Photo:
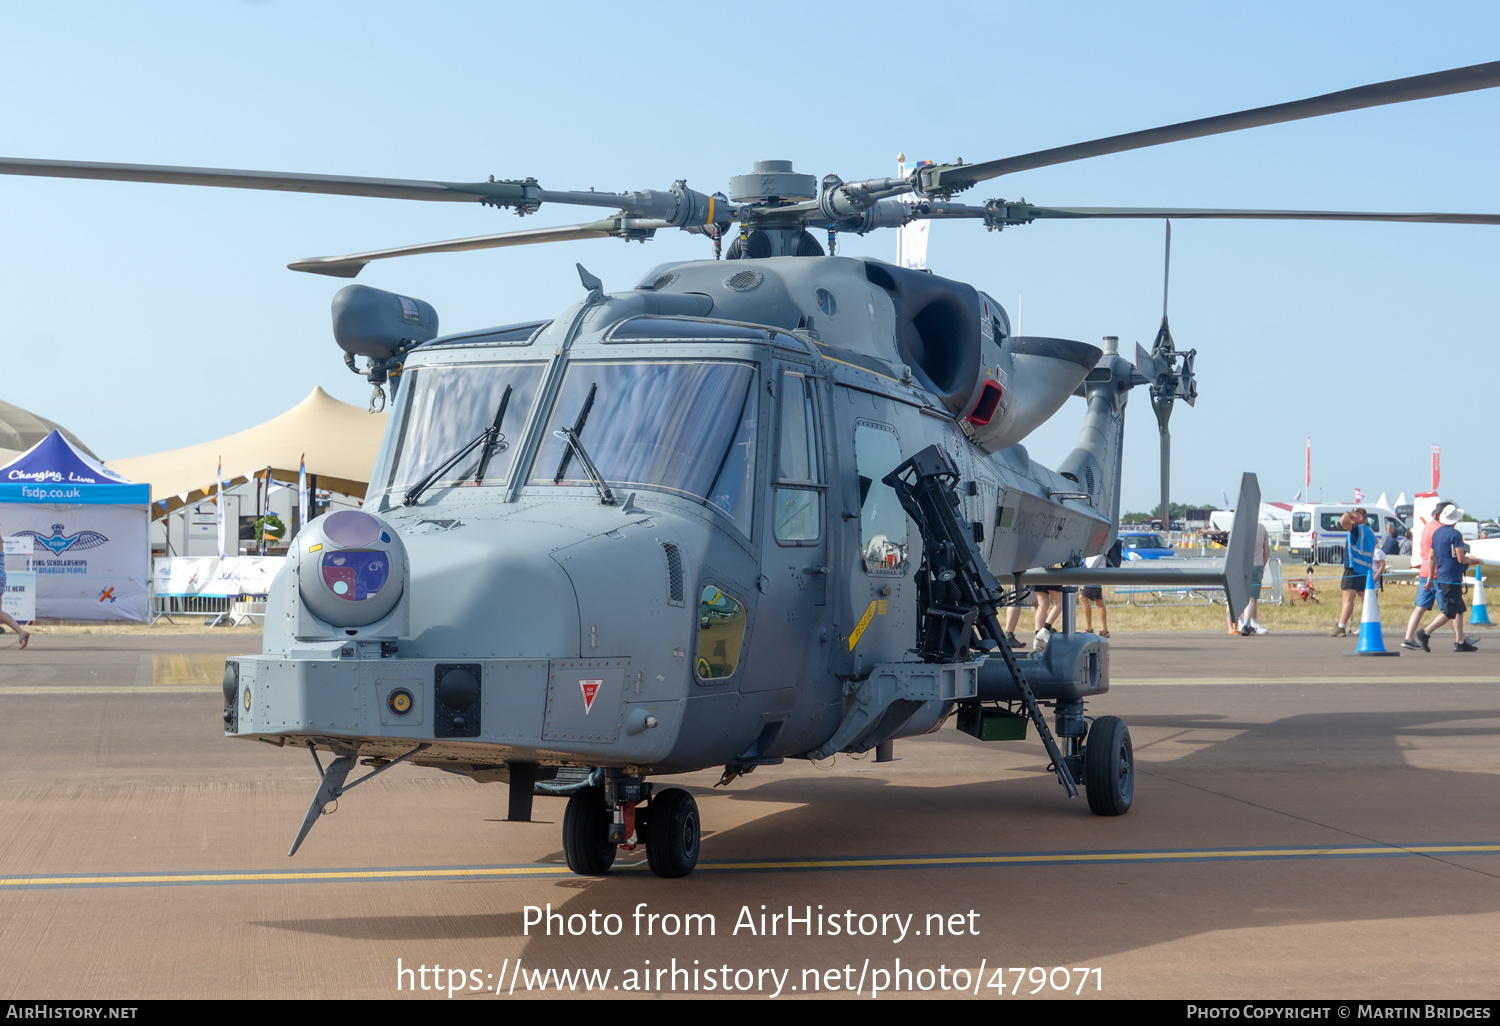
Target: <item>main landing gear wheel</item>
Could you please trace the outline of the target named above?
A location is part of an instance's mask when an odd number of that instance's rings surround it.
[[[1134,782],[1133,751],[1128,729],[1122,719],[1112,716],[1097,718],[1089,731],[1084,754],[1084,781],[1089,807],[1095,815],[1116,816],[1126,814],[1132,803]]]
[[[604,875],[614,863],[617,847],[609,841],[611,818],[604,802],[604,790],[598,787],[585,787],[574,793],[568,801],[563,822],[563,847],[568,867],[576,874],[588,876]]]
[[[692,872],[698,860],[700,844],[700,824],[696,803],[691,794],[681,789],[671,788],[657,793],[651,798],[646,836],[646,846],[649,865],[655,875],[665,878],[684,877]]]

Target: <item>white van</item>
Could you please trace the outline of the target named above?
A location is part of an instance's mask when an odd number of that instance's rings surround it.
[[[1405,526],[1390,508],[1368,504],[1299,504],[1292,507],[1289,552],[1290,559],[1323,564],[1342,564],[1348,533],[1340,528],[1339,523],[1343,514],[1362,505],[1368,512],[1367,524],[1376,535],[1377,544],[1384,538],[1387,524],[1395,524],[1398,538],[1406,534]]]

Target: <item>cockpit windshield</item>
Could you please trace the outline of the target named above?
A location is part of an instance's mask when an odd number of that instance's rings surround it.
[[[486,487],[501,484],[508,478],[519,438],[535,398],[542,371],[541,363],[505,363],[484,365],[465,364],[408,369],[402,380],[404,402],[397,415],[401,421],[392,442],[387,444],[373,478],[379,489],[404,492],[420,483],[494,423],[508,386],[511,390],[505,409],[497,443],[491,446],[479,445],[441,472],[427,487],[481,484]],[[482,462],[484,466],[482,483],[475,480]]]
[[[569,365],[527,484],[593,485],[579,460],[570,458],[563,428],[575,431],[607,485],[617,493],[630,488],[654,489],[691,497],[719,511],[749,536],[757,419],[754,365],[736,361],[587,361]]]

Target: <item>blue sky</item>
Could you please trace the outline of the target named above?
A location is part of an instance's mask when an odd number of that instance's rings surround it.
[[[946,3],[940,17],[916,18],[911,4],[762,2],[752,8],[603,4],[199,2],[9,6],[2,22],[8,49],[0,92],[0,152],[10,156],[213,166],[447,180],[535,176],[550,189],[666,188],[676,177],[711,192],[761,158],[792,159],[803,172],[861,178],[892,174],[895,155],[970,162],[1499,58],[1500,4]],[[329,330],[328,301],[344,282],[285,270],[290,259],[589,219],[591,212],[551,207],[528,219],[473,206],[5,177],[0,180],[0,279],[9,293],[0,327],[7,400],[68,425],[106,459],[192,444],[256,424],[295,404],[315,386],[362,405],[369,387],[345,369]],[[1200,401],[1173,414],[1173,500],[1217,503],[1245,469],[1259,472],[1266,497],[1288,499],[1301,485],[1305,437],[1314,438],[1314,490],[1331,500],[1425,488],[1433,443],[1443,445],[1443,490],[1475,514],[1500,515],[1490,400],[1500,293],[1494,286],[1500,227],[1435,225],[1175,222],[1171,320],[1179,347],[1199,350]],[[1022,198],[1040,204],[1498,211],[1500,89],[1236,133],[1008,176],[964,196]],[[930,265],[996,295],[1029,334],[1149,344],[1161,316],[1161,223],[1037,223],[993,234],[959,222],[933,226]],[[372,264],[358,281],[432,301],[448,331],[551,315],[578,297],[577,260],[615,289],[629,288],[654,263],[711,255],[701,238],[666,232],[643,248],[610,239]],[[1149,404],[1136,397],[1127,442],[1125,508],[1150,509],[1157,497],[1157,438]],[[1070,407],[1028,442],[1033,456],[1054,467],[1070,446],[1083,411]],[[893,234],[841,239],[841,253],[894,257]]]

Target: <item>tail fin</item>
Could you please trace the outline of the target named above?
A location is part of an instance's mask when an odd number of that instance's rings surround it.
[[[1059,474],[1079,484],[1080,490],[1088,494],[1095,509],[1110,519],[1112,545],[1119,513],[1125,409],[1130,387],[1145,382],[1128,361],[1118,355],[1118,340],[1111,337],[1104,340],[1104,354],[1079,388],[1087,403],[1087,412],[1076,446],[1059,467]]]
[[[1225,559],[1225,591],[1231,619],[1237,620],[1251,597],[1251,581],[1260,505],[1260,491],[1256,475],[1248,472],[1243,474]]]

